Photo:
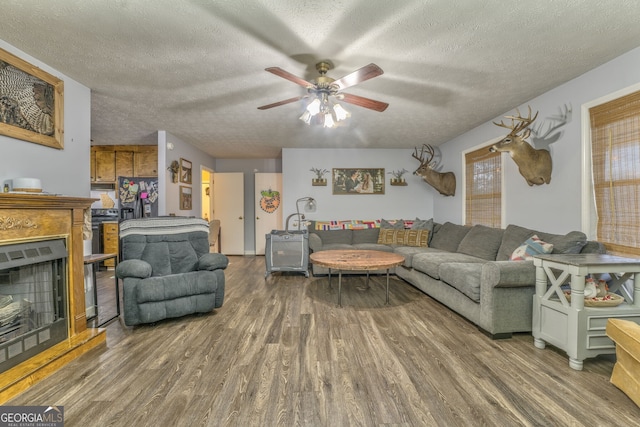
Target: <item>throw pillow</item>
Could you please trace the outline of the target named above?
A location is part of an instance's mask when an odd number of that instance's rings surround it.
[[[554,245],[543,241],[536,235],[535,235],[525,241],[521,246],[515,249],[510,258],[510,260],[515,261],[528,260],[532,260],[534,255],[552,253]]]
[[[405,227],[404,221],[402,219],[391,222],[384,219],[381,219],[380,226],[380,228],[391,229],[404,229]]]
[[[428,245],[429,230],[423,230],[384,229],[380,229],[377,244],[410,246],[415,247],[427,247]]]
[[[380,228],[377,244],[392,245],[403,244],[404,240],[404,235],[405,231],[404,229]],[[399,240],[402,243],[398,243]]]
[[[430,234],[430,230],[417,230],[411,229],[409,230],[405,230],[404,237],[404,245],[414,247],[428,247],[428,239]]]
[[[412,225],[411,224],[411,229],[420,230],[429,230],[429,235],[427,245],[430,244],[434,234],[434,228],[435,224],[433,218],[426,220],[421,220],[416,217],[416,218]]]

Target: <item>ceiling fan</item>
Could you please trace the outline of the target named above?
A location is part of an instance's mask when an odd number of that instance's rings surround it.
[[[342,90],[383,74],[383,69],[372,63],[357,70],[337,80],[325,75],[333,67],[330,61],[322,61],[316,64],[316,70],[321,74],[311,82],[298,77],[278,67],[270,67],[265,70],[295,83],[307,89],[307,95],[302,95],[259,107],[257,109],[264,110],[295,102],[302,99],[311,97],[315,99],[308,106],[317,102],[319,111],[307,111],[311,114],[303,114],[301,119],[309,124],[312,117],[319,112],[327,114],[322,108],[336,107],[330,102],[329,97],[333,97],[344,102],[380,112],[384,111],[390,104],[343,92]],[[339,112],[337,120],[341,120]]]

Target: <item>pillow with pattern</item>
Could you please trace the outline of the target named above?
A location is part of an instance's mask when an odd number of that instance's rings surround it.
[[[429,230],[424,230],[384,229],[380,229],[377,244],[409,246],[416,247],[427,247],[428,245]]]
[[[525,241],[522,245],[515,249],[510,258],[510,260],[515,261],[528,260],[532,260],[534,255],[552,253],[554,245],[541,240],[537,235],[533,235],[533,236]]]

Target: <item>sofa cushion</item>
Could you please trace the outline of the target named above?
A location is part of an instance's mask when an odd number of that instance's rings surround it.
[[[587,237],[583,232],[577,231],[572,231],[564,235],[559,235],[540,232],[536,233],[541,239],[554,245],[552,253],[557,254],[578,254],[587,243]]]
[[[534,255],[551,253],[553,249],[553,245],[549,243],[543,241],[536,235],[535,235],[525,241],[522,245],[515,249],[510,258],[511,261],[533,260]]]
[[[364,250],[374,250],[388,252],[394,252],[394,248],[391,246],[381,244],[373,243],[358,243],[360,244],[356,244],[352,245],[353,249]]]
[[[534,235],[536,235],[545,242],[555,245],[552,253],[579,253],[587,243],[587,239],[584,233],[577,231],[573,231],[563,235],[540,232],[511,224],[507,226],[504,232],[500,248],[497,255],[496,260],[501,261],[505,261],[509,259],[514,250]]]
[[[439,268],[441,264],[448,262],[471,263],[484,263],[486,260],[468,255],[443,251],[430,251],[413,255],[412,266],[414,270],[424,273],[435,279],[439,280],[440,278]]]
[[[218,285],[217,281],[212,278],[215,273],[208,271],[198,271],[194,272],[183,273],[180,275],[171,275],[159,277],[153,277],[141,280],[136,289],[136,300],[139,304],[147,302],[172,300],[172,299],[216,292]]]
[[[353,245],[344,243],[329,243],[331,244],[324,245],[322,246],[322,250],[343,250],[354,249]]]
[[[362,229],[354,230],[352,236],[352,244],[371,243],[376,243],[378,240],[380,229],[378,228],[373,228],[369,229]]]
[[[457,252],[475,256],[492,261],[496,259],[496,256],[501,244],[504,231],[503,229],[489,227],[482,225],[474,225],[463,238],[458,247]]]
[[[352,244],[352,235],[353,231],[349,229],[346,230],[315,230],[314,233],[318,235],[322,239],[323,249],[325,245],[330,244],[342,243],[343,244]]]
[[[482,273],[482,268],[485,263],[453,262],[448,263],[442,263],[439,270],[440,280],[456,289],[471,299],[476,302],[480,302],[480,288]]]
[[[606,249],[602,243],[597,241],[589,240],[591,241],[587,241],[586,245],[581,249],[581,253],[589,253],[604,254],[606,253]]]
[[[438,252],[442,252],[442,250],[433,248],[425,247],[415,247],[403,246],[399,246],[394,248],[394,252],[406,258],[403,264],[406,267],[411,268],[412,266],[413,256],[417,254],[425,253]]]
[[[448,222],[446,222],[436,230],[434,230],[434,235],[429,246],[451,252],[456,252],[460,243],[465,236],[470,231],[471,227],[467,226],[458,225]]]

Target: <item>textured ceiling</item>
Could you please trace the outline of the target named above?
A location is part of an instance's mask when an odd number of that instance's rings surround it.
[[[164,130],[218,158],[278,158],[283,147],[411,148],[423,143],[440,144],[640,45],[640,6],[637,0],[539,0],[535,1],[473,0],[324,0],[2,0],[0,22],[0,38],[92,89],[92,140],[99,145],[156,143],[156,130]],[[298,102],[263,111],[256,107],[304,94],[303,88],[263,70],[267,67],[279,67],[306,79],[316,78],[315,62],[329,58],[336,67],[327,74],[336,79],[372,62],[384,69],[385,74],[345,90],[350,93],[390,103],[389,109],[381,113],[346,104],[352,115],[345,126],[333,130],[307,126],[297,119],[304,107]]]

